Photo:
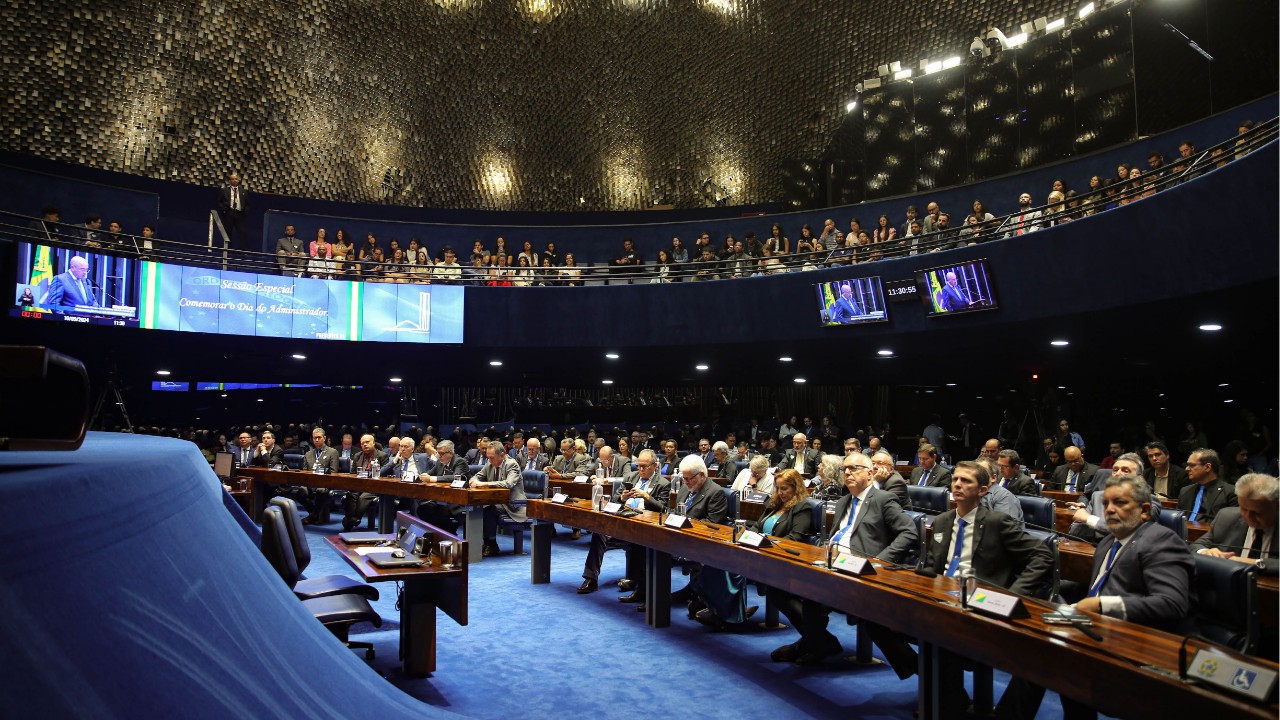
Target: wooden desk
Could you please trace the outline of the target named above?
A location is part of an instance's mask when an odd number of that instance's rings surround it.
[[[402,669],[405,674],[417,677],[427,677],[436,670],[436,608],[440,609],[462,626],[468,625],[468,562],[465,550],[466,542],[409,514],[401,512],[395,515],[399,526],[417,526],[435,541],[450,539],[465,549],[459,553],[458,567],[443,569],[439,554],[431,554],[428,565],[418,568],[380,569],[337,536],[325,537],[326,542],[369,583],[386,582],[399,582],[405,585],[400,603],[400,642]]]
[[[561,505],[531,499],[528,509],[532,517],[599,532],[648,547],[646,620],[657,628],[669,624],[670,557],[681,556],[757,580],[921,639],[920,718],[938,717],[937,649],[946,648],[993,667],[1015,668],[1024,678],[1080,700],[1108,714],[1125,717],[1151,717],[1163,714],[1274,718],[1277,708],[1251,705],[1196,686],[1183,684],[1175,679],[1181,637],[1107,617],[1098,617],[1094,628],[1105,640],[1099,644],[1072,628],[1047,625],[1039,618],[1053,606],[1029,603],[1030,618],[1002,622],[961,609],[950,594],[959,584],[947,577],[927,578],[908,572],[879,568],[876,575],[854,578],[811,565],[823,557],[820,548],[778,539],[775,547],[757,551],[730,544],[728,527],[712,531],[695,520],[692,529],[674,530],[657,524],[657,515],[647,512],[629,519],[592,511],[585,504]],[[550,555],[550,532],[535,533],[534,552]],[[1061,672],[1066,667],[1089,668],[1089,672]],[[664,616],[655,618],[659,605]]]
[[[1053,500],[1057,506],[1064,507],[1067,502],[1078,502],[1080,497],[1080,493],[1074,493],[1051,490],[1042,490],[1042,496]],[[1174,499],[1164,498],[1160,500],[1162,508],[1173,509],[1177,509],[1177,501]]]
[[[1073,522],[1075,511],[1064,507],[1055,507],[1055,529],[1062,533],[1068,533]],[[1211,529],[1211,523],[1191,522],[1186,523],[1188,537],[1188,541],[1194,541]]]
[[[446,484],[425,482],[405,483],[396,478],[360,478],[350,474],[317,474],[306,472],[249,467],[241,469],[242,474],[261,481],[252,483],[252,519],[259,523],[267,501],[266,485],[294,485],[373,493],[380,496],[379,531],[383,533],[393,532],[396,516],[395,497],[437,501],[465,507],[465,532],[467,539],[483,538],[483,505],[505,504],[510,499],[510,491],[501,488],[483,489],[453,488]],[[482,560],[482,541],[468,545],[469,560],[476,563]]]

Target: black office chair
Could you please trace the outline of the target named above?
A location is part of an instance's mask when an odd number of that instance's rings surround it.
[[[1056,532],[1026,528],[1025,532],[1044,543],[1050,550],[1052,558],[1052,571],[1050,580],[1047,586],[1042,588],[1036,595],[1054,602],[1060,601],[1059,594],[1061,582],[1059,544],[1061,539]]]
[[[1257,569],[1251,565],[1223,558],[1219,558],[1196,553],[1194,557],[1195,573],[1192,588],[1197,600],[1196,618],[1200,633],[1212,641],[1249,655],[1258,655],[1261,629],[1257,606]]]
[[[303,465],[304,454],[300,453],[285,453],[283,456],[284,463],[290,470],[301,470]]]
[[[733,522],[738,517],[739,503],[739,493],[727,487],[721,489],[726,498],[727,504],[727,518],[728,522]]]
[[[908,485],[908,495],[913,508],[932,511],[936,514],[947,511],[949,504],[948,488],[928,486]]]
[[[348,636],[351,626],[359,622],[370,622],[376,627],[381,627],[383,619],[373,609],[366,598],[360,595],[348,593],[300,600],[307,610],[349,648],[364,648],[366,659],[374,659],[375,653],[371,643],[351,641]],[[263,510],[261,551],[290,589],[294,587],[300,579],[300,573],[286,524],[284,513],[278,505],[272,505]]]
[[[351,460],[348,456],[348,458],[339,458],[339,472],[344,474],[351,473]]]
[[[1055,529],[1055,502],[1051,499],[1042,497],[1024,496],[1016,496],[1022,509],[1025,522],[1044,528]]]
[[[289,498],[275,497],[269,502],[270,506],[280,507],[285,519],[285,525],[298,569],[300,579],[292,586],[295,593],[301,600],[340,594],[355,593],[376,601],[379,597],[379,591],[367,583],[342,575],[331,575],[314,578],[306,578],[302,574],[309,565],[312,557],[302,524],[300,514],[295,502]]]
[[[1179,509],[1160,508],[1155,517],[1156,521],[1172,530],[1184,541],[1188,541],[1188,532],[1186,519],[1187,515],[1186,511]]]
[[[498,527],[511,530],[513,538],[513,552],[517,555],[524,555],[524,531],[541,522],[531,517],[522,522],[518,522],[502,513],[498,515]],[[547,472],[527,470],[520,473],[526,497],[530,499],[540,499],[544,497],[547,485]]]

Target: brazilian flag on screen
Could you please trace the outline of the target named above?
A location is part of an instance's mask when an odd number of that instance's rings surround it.
[[[929,272],[930,292],[930,296],[934,312],[938,313],[945,312],[942,306],[941,301],[942,288],[938,278],[939,273],[935,272]]]
[[[33,287],[33,292],[37,298],[42,297],[53,277],[52,258],[52,249],[46,246],[36,245],[33,253],[31,274],[29,284]]]
[[[836,303],[836,298],[833,289],[834,283],[823,283],[823,304],[825,309],[830,312]]]

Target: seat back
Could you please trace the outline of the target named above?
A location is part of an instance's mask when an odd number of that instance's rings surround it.
[[[1052,570],[1050,580],[1045,587],[1041,588],[1041,592],[1037,593],[1040,597],[1054,601],[1058,598],[1061,580],[1059,547],[1060,539],[1056,532],[1028,528],[1024,531],[1029,535],[1043,542],[1050,550],[1052,557]]]
[[[351,473],[351,460],[348,456],[348,458],[339,458],[339,473]]]
[[[1188,538],[1188,532],[1186,520],[1186,511],[1179,509],[1172,509],[1162,508],[1156,515],[1156,521],[1172,530],[1185,542]]]
[[[918,541],[916,547],[912,549],[911,554],[905,559],[903,564],[918,565],[924,555],[927,542],[925,535],[929,521],[932,516],[922,511],[916,510],[904,510],[904,512],[912,521],[916,527]]]
[[[816,543],[819,539],[823,537],[825,528],[825,503],[816,499],[808,496],[805,501],[810,507],[813,515],[812,520],[812,532],[809,539]]]
[[[1193,593],[1197,600],[1197,623],[1201,634],[1213,641],[1243,653],[1254,655],[1258,654],[1260,623],[1257,610],[1257,569],[1250,564],[1198,554],[1193,555],[1195,563],[1195,574],[1192,586]]]
[[[1021,507],[1025,522],[1051,530],[1055,528],[1055,502],[1049,498],[1019,495],[1017,498]]]
[[[542,499],[546,493],[547,475],[546,471],[534,470],[524,470],[521,474],[524,490],[527,498],[534,499]]]
[[[300,573],[288,534],[284,514],[278,506],[270,506],[264,509],[262,517],[262,538],[261,551],[272,566],[291,589],[295,586],[300,577]]]
[[[727,505],[727,516],[730,521],[737,519],[739,506],[738,502],[739,498],[738,493],[730,488],[723,488],[722,491],[726,497]]]
[[[908,485],[908,494],[913,508],[933,511],[935,514],[947,511],[949,502],[948,495],[948,488],[916,485]]]
[[[283,515],[290,542],[300,574],[305,571],[311,560],[311,554],[302,523],[301,516],[295,501],[285,497],[276,497],[271,499],[269,504],[280,508]]]
[[[284,464],[290,469],[295,470],[301,470],[303,465],[304,454],[296,453],[287,453],[283,455]]]
[[[468,466],[468,478],[474,477],[483,467],[483,464],[473,464]]]

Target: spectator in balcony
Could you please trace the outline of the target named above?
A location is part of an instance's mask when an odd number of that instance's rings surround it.
[[[836,235],[838,231],[833,219],[828,218],[824,222],[824,227],[819,239],[820,244],[822,249],[829,252],[837,247]]]
[[[913,220],[908,224],[907,231],[899,242],[899,247],[905,250],[906,255],[915,255],[922,250],[922,226],[920,220]]]
[[[364,276],[366,281],[380,281],[383,273],[384,258],[382,249],[379,247],[375,247],[365,260],[361,261],[360,266],[360,271]]]
[[[719,275],[719,262],[715,257],[710,244],[703,247],[701,258],[696,263],[696,267],[693,278],[694,281],[705,281],[718,279]]]
[[[367,236],[364,244],[361,246],[356,259],[360,261],[372,260],[374,250],[379,248],[376,238],[371,231]]]
[[[650,283],[669,283],[676,279],[674,274],[673,263],[669,250],[665,249],[659,249],[655,267],[655,276],[651,278]]]
[[[629,284],[633,282],[635,275],[642,271],[642,256],[635,247],[632,239],[624,238],[622,252],[611,263],[615,270],[615,277]]]
[[[1179,177],[1178,182],[1183,182],[1199,175],[1203,171],[1197,168],[1198,152],[1192,140],[1187,139],[1181,141],[1178,147],[1180,158],[1171,169],[1171,173]]]
[[[543,257],[540,275],[536,275],[537,279],[534,284],[541,286],[555,286],[559,284],[557,279],[558,273],[551,258]]]
[[[513,285],[523,287],[531,285],[533,281],[533,270],[529,264],[528,258],[522,254],[517,257],[517,265],[513,273],[512,281]]]
[[[760,260],[758,265],[760,274],[770,274],[786,272],[786,267],[774,254],[772,247],[767,243],[763,250],[763,256]]]
[[[931,247],[930,251],[935,252],[948,249],[957,246],[958,240],[958,231],[950,226],[950,216],[946,213],[939,213],[938,217],[936,221],[933,236],[929,238]]]
[[[778,223],[774,223],[771,227],[771,238],[773,241],[773,250],[775,256],[785,255],[791,253],[791,242],[781,227]]]
[[[494,255],[505,259],[504,263],[501,267],[512,267],[514,264],[514,260],[510,254],[506,246],[506,242],[504,237],[498,236],[495,241]]]
[[[878,225],[873,232],[872,237],[873,242],[878,244],[892,241],[896,239],[897,235],[896,229],[891,226],[888,216],[882,214],[878,220]]]
[[[696,241],[691,254],[691,258],[695,261],[701,258],[703,247],[712,247],[712,243],[708,232],[701,233]]]
[[[355,249],[346,232],[342,229],[338,229],[331,250],[334,262],[333,265],[333,272],[339,276],[347,274],[348,270],[348,263],[352,256]]]
[[[744,247],[746,252],[750,257],[757,258],[761,256],[762,245],[757,239],[754,231],[747,231],[744,237]]]
[[[1104,191],[1104,185],[1102,180],[1099,176],[1095,175],[1090,178],[1088,194],[1084,198],[1081,208],[1083,215],[1091,215],[1103,209]]]
[[[688,251],[683,245],[680,237],[673,237],[669,255],[672,263],[682,264],[689,261],[689,255]]]
[[[402,283],[407,282],[409,277],[409,267],[406,262],[406,258],[405,251],[397,247],[392,253],[391,257],[385,264],[384,273],[384,277],[387,282]]]
[[[1129,181],[1131,168],[1127,163],[1122,163],[1117,166],[1116,175],[1112,182],[1115,183],[1125,184]]]
[[[555,246],[555,242],[546,242],[543,257],[544,261],[549,260],[552,267],[558,266],[560,263],[560,258]]]
[[[727,267],[731,276],[736,278],[745,277],[751,274],[753,270],[753,263],[750,256],[746,253],[744,245],[742,241],[734,241],[733,252],[727,259],[726,267]]]
[[[482,240],[477,239],[473,243],[473,247],[471,253],[473,255],[477,254],[484,255],[488,255],[488,250],[485,248]],[[396,243],[393,239],[392,244]]]
[[[906,220],[898,227],[898,235],[900,238],[906,236],[910,228],[910,224],[914,221],[918,221],[918,211],[914,205],[909,205],[906,210]]]
[[[796,251],[797,254],[813,253],[817,248],[817,241],[813,235],[811,226],[808,224],[804,224],[801,231],[801,235],[797,242]]]
[[[47,205],[41,208],[41,219],[31,223],[42,242],[46,240],[51,243],[55,243],[61,240],[58,224],[60,223],[60,210],[55,206]]]
[[[236,172],[231,172],[228,176],[228,183],[220,189],[219,204],[220,214],[232,248],[248,250],[245,216],[249,203],[249,194],[241,184],[241,176]]]
[[[734,254],[734,247],[736,240],[734,235],[730,234],[726,236],[725,240],[718,253],[719,260],[729,260]]]
[[[1166,166],[1164,156],[1159,151],[1153,150],[1148,153],[1147,158],[1148,169],[1155,173],[1152,177],[1160,177],[1166,172]]]
[[[1041,228],[1041,212],[1031,208],[1032,199],[1030,193],[1023,192],[1018,198],[1019,210],[1011,215],[1008,222],[1008,230],[1005,234],[1005,238],[1020,236]],[[1055,185],[1060,185],[1061,181],[1055,181]]]
[[[103,247],[102,239],[100,236],[100,232],[102,225],[102,220],[100,215],[96,213],[89,213],[82,224],[75,226],[77,228],[76,232],[86,246],[93,247]]]
[[[440,284],[450,285],[459,283],[462,275],[462,269],[457,262],[457,254],[451,246],[446,246],[443,250],[443,261],[434,267],[432,274],[435,281]]]
[[[937,221],[941,213],[939,206],[936,202],[930,201],[926,207],[926,213],[922,221],[922,228],[925,234],[936,232],[937,228]]]
[[[565,263],[559,272],[561,279],[561,283],[565,286],[580,286],[583,284],[582,275],[582,269],[576,264],[576,260],[574,254],[570,252],[565,254]]]
[[[531,242],[525,241],[517,258],[524,258],[526,266],[532,269],[537,267],[541,264],[539,255],[534,250]]]
[[[1056,225],[1067,220],[1066,214],[1065,195],[1057,191],[1052,191],[1048,197],[1048,206],[1045,212],[1046,217],[1042,221],[1042,225],[1046,227]]]
[[[428,253],[424,248],[417,251],[417,258],[410,271],[413,281],[419,283],[430,284],[432,279],[433,265],[430,257]]]
[[[296,237],[296,230],[294,225],[290,224],[285,227],[283,236],[278,239],[276,252],[278,265],[283,276],[301,277],[305,266],[307,254],[300,239]]]
[[[1054,179],[1051,185],[1051,192],[1059,192],[1065,194],[1067,191],[1064,181],[1060,179]]]
[[[828,254],[823,264],[828,267],[833,267],[849,265],[853,263],[854,248],[851,242],[847,241],[845,236],[841,231],[836,231],[836,240],[837,246],[832,250]]]
[[[332,272],[332,247],[326,238],[324,227],[317,230],[317,238],[309,245],[309,253],[310,259],[307,264],[307,272],[309,277],[327,279]]]
[[[995,220],[993,215],[985,211],[983,204],[980,200],[974,199],[972,206],[972,211],[965,219],[959,234],[961,241],[968,244],[975,244],[980,238],[980,234],[986,224]]]
[[[855,235],[848,236],[853,246],[854,250],[851,262],[856,263],[867,259],[867,252],[871,245],[870,233],[866,230],[862,229]]]

